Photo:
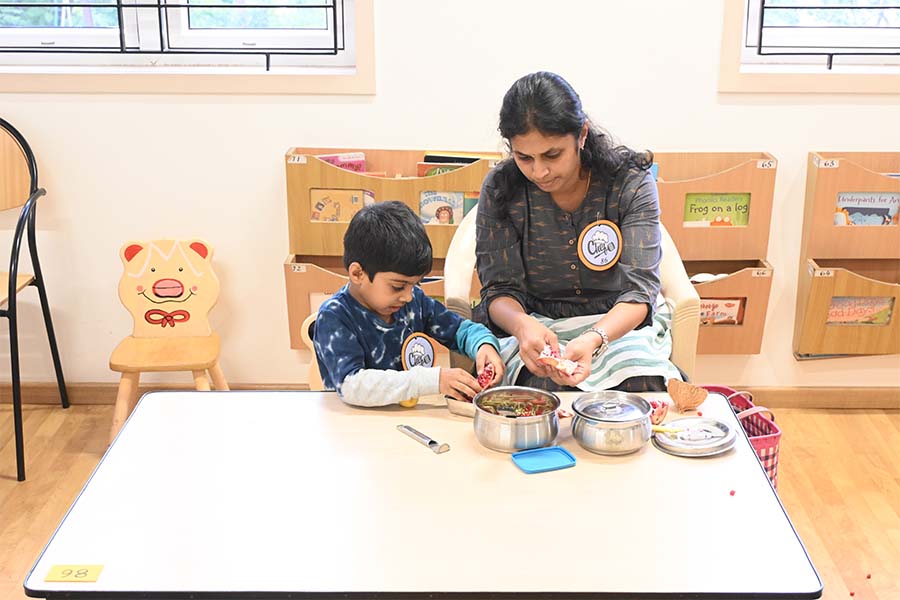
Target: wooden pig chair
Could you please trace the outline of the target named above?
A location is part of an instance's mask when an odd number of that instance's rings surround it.
[[[134,333],[120,342],[110,357],[110,369],[122,373],[118,390],[110,436],[111,442],[137,403],[141,372],[192,371],[196,390],[210,391],[208,372],[217,391],[229,389],[218,361],[220,346],[219,336],[210,328],[208,313],[215,303],[219,292],[219,283],[211,264],[213,248],[202,239],[184,240],[160,240],[145,242],[128,242],[122,246],[119,254],[125,268],[118,287],[119,297],[134,319]]]

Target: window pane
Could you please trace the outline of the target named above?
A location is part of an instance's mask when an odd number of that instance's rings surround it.
[[[221,8],[189,8],[189,28],[194,29],[295,29],[324,30],[328,28],[330,8],[310,8],[303,5],[323,6],[331,4],[326,0],[189,0],[190,6],[217,6]],[[274,8],[243,8],[243,5],[266,5],[279,5]]]
[[[118,28],[118,13],[115,8],[100,8],[100,6],[116,5],[113,0],[78,0],[77,4],[97,4],[99,7],[76,7],[68,6],[61,0],[14,0],[23,4],[40,3],[44,4],[51,3],[60,4],[60,7],[3,7],[0,11],[0,27],[11,28]]]
[[[810,27],[866,27],[877,28],[900,27],[900,8],[886,8],[898,6],[897,0],[767,0],[766,5],[764,26],[769,27],[787,27],[791,26]],[[775,8],[793,6],[814,7],[829,7],[827,8]]]

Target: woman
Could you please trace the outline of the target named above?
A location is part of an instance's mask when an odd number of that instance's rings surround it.
[[[659,205],[656,184],[649,170],[653,156],[614,145],[608,135],[595,128],[584,113],[579,96],[566,81],[554,73],[538,72],[522,77],[506,92],[500,114],[499,131],[508,143],[511,158],[501,163],[485,180],[478,205],[476,243],[477,267],[483,290],[477,316],[498,333],[512,335],[503,346],[511,382],[556,390],[576,386],[583,389],[663,390],[668,377],[682,377],[668,358],[672,345],[664,315],[657,315],[660,259]],[[539,360],[548,345],[553,353],[560,350],[560,342],[564,342],[564,357],[579,365],[571,375]],[[618,340],[619,359],[605,354],[609,344]]]

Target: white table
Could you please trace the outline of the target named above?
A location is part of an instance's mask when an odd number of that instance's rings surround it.
[[[734,450],[718,458],[692,459],[668,456],[649,444],[636,454],[622,457],[599,456],[582,450],[571,436],[568,420],[563,420],[557,442],[577,456],[575,468],[529,475],[518,470],[507,455],[486,449],[475,439],[470,419],[452,415],[443,407],[358,409],[344,405],[334,394],[311,392],[159,392],[144,396],[24,581],[27,594],[34,597],[251,598],[338,594],[343,597],[403,594],[425,598],[431,594],[482,597],[519,594],[572,597],[785,598],[820,598],[822,584],[745,436],[739,435]],[[53,565],[103,564],[97,583],[51,583],[44,580]],[[396,430],[406,423],[452,448],[439,456]],[[700,410],[738,427],[723,397],[712,393]],[[577,394],[562,394],[566,406]]]

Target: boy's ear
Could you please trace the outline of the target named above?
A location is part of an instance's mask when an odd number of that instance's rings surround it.
[[[359,262],[351,262],[348,268],[348,272],[349,276],[351,282],[358,285],[363,282],[363,280],[368,278],[368,276],[362,267]]]

